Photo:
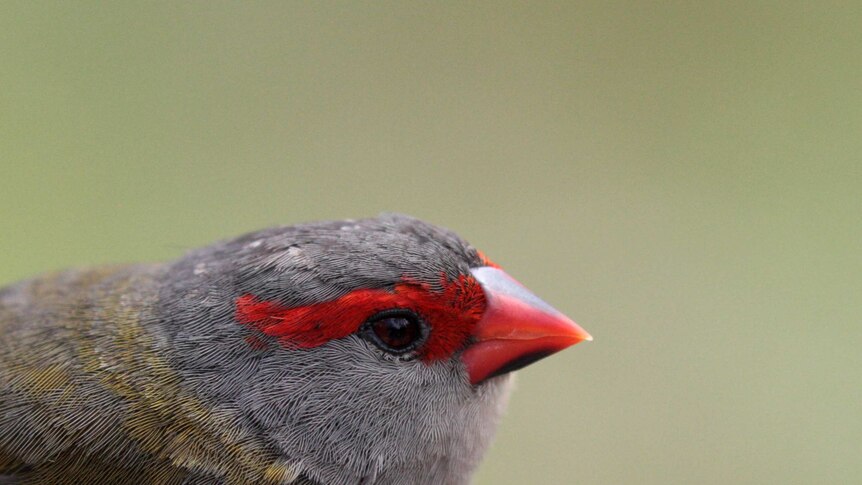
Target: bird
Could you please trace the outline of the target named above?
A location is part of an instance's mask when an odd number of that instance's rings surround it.
[[[507,402],[513,371],[591,337],[583,328],[539,298],[456,233],[407,215],[387,213],[375,217],[272,227],[192,250],[174,261],[65,270],[18,282],[0,289],[0,484],[295,484],[467,484],[488,447]]]

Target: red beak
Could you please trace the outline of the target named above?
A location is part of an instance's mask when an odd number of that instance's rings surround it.
[[[577,324],[540,299],[503,271],[492,267],[479,267],[470,271],[484,289],[487,304],[485,312],[475,327],[472,336],[474,342],[464,352],[462,356],[472,384],[476,385],[490,378],[516,370],[584,340],[591,341],[592,337]]]

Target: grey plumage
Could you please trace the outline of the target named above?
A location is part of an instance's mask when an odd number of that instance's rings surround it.
[[[356,333],[311,349],[288,349],[235,320],[237,298],[247,293],[291,308],[335,299],[357,289],[390,289],[405,277],[439,291],[442,273],[453,280],[483,263],[476,250],[453,233],[407,216],[387,215],[371,219],[319,223],[263,230],[191,252],[175,262],[67,272],[31,280],[0,290],[0,475],[17,476],[24,483],[222,483],[465,484],[488,446],[506,401],[509,375],[472,387],[458,357],[430,363],[388,355]],[[260,349],[246,344],[250,336],[264,341]]]

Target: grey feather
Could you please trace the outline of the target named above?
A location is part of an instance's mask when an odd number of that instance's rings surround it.
[[[254,483],[269,462],[284,474],[270,483],[325,484],[466,484],[486,449],[506,401],[510,376],[500,376],[474,388],[458,356],[433,363],[391,357],[356,333],[312,349],[287,349],[277,345],[252,350],[244,341],[255,332],[235,320],[235,299],[249,293],[290,307],[332,300],[356,289],[390,289],[405,276],[439,290],[441,273],[453,279],[482,263],[475,249],[451,232],[406,216],[388,214],[372,219],[327,222],[267,229],[194,251],[171,263],[122,267],[109,270],[68,272],[23,282],[0,291],[0,474],[0,484],[15,483],[15,469],[26,483],[48,483],[64,465],[83,475],[111,469],[112,483]]]

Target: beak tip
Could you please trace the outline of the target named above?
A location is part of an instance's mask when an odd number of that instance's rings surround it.
[[[593,341],[593,336],[591,335],[584,329],[578,324],[571,320],[567,318],[565,318],[570,328],[569,329],[570,333],[577,341],[576,343],[584,341]]]

